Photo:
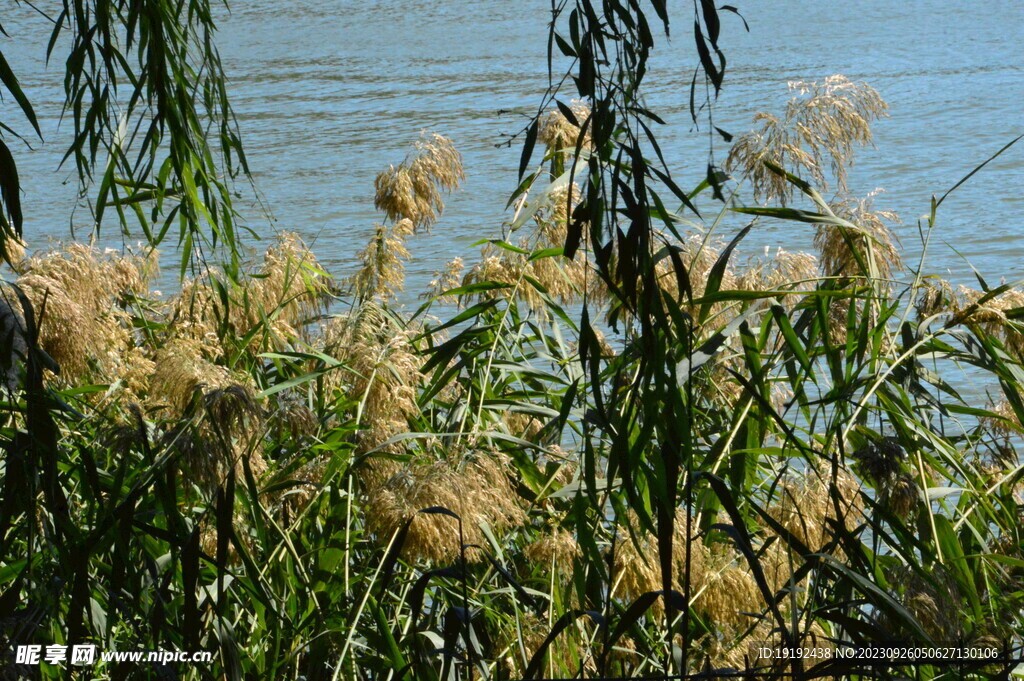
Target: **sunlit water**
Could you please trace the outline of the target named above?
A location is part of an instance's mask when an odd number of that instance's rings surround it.
[[[379,170],[402,159],[421,128],[450,135],[464,155],[468,178],[431,234],[414,238],[406,298],[411,303],[444,261],[458,254],[472,262],[471,242],[499,231],[507,198],[515,185],[520,145],[499,146],[537,107],[547,82],[546,58],[547,2],[411,0],[405,2],[250,0],[236,3],[220,18],[220,45],[256,182],[274,216],[274,227],[296,230],[316,242],[316,252],[336,275],[345,275],[379,219],[372,202],[373,178]],[[1009,1],[987,3],[788,1],[737,3],[751,25],[749,35],[737,17],[724,14],[722,46],[730,62],[725,87],[714,109],[716,124],[736,134],[748,129],[756,110],[779,111],[787,97],[787,80],[823,78],[835,72],[871,83],[891,105],[891,117],[875,124],[877,148],[860,152],[849,186],[855,194],[887,189],[875,205],[897,210],[907,224],[899,232],[910,254],[919,252],[916,219],[927,211],[932,193],[941,193],[1024,129],[1021,41],[1024,36],[1024,3]],[[943,204],[930,260],[931,269],[968,284],[974,279],[964,258],[993,281],[1023,277],[1024,145],[1005,154]],[[61,60],[43,68],[47,25],[29,9],[6,4],[2,24],[13,37],[0,42],[41,115],[46,143],[20,155],[28,242],[35,247],[69,235],[74,196],[73,166],[56,172],[71,126],[59,127]],[[681,186],[694,186],[702,179],[708,155],[707,124],[694,131],[687,109],[689,84],[695,63],[690,3],[684,1],[673,20],[673,38],[659,43],[648,87],[648,104],[669,122],[660,132],[663,146]],[[809,227],[763,222],[749,237],[742,252],[755,255],[767,245],[794,250],[811,248]],[[248,224],[263,234],[271,227],[254,204],[240,205]],[[10,97],[2,103],[5,123],[19,118]],[[73,223],[87,231],[88,210],[78,209]],[[723,161],[728,147],[718,139],[715,158]],[[738,221],[725,227],[723,237],[738,229]]]

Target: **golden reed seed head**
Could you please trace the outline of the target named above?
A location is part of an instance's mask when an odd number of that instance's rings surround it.
[[[1021,424],[1011,404],[1005,398],[996,402],[987,404],[986,409],[991,415],[979,417],[980,430],[989,437],[966,450],[965,457],[974,464],[981,473],[992,480],[1001,479],[1005,473],[1011,471],[1018,463],[1018,451],[1013,441],[1022,434]],[[1024,487],[1019,481],[1013,485],[1014,495],[1018,495]]]
[[[810,291],[815,288],[820,277],[817,259],[814,255],[803,252],[788,252],[779,247],[773,255],[767,246],[763,257],[748,259],[744,268],[735,275],[737,290],[758,291],[789,290],[797,293]],[[783,303],[791,309],[800,299],[799,295],[785,296]]]
[[[981,422],[990,432],[1000,437],[1012,437],[1021,434],[1021,424],[1014,410],[1008,401],[1004,399],[996,403],[990,403],[987,407],[987,411],[991,412],[993,416],[982,417]]]
[[[911,514],[918,506],[921,500],[920,490],[914,478],[904,471],[884,481],[879,491],[879,502],[896,517],[902,520],[909,518]]]
[[[870,144],[872,140],[870,125],[875,120],[886,115],[887,105],[876,90],[862,82],[854,82],[840,75],[832,75],[823,82],[792,81],[789,86],[794,95],[788,103],[782,118],[760,112],[754,117],[759,128],[738,138],[730,150],[725,168],[731,173],[738,173],[751,182],[757,202],[779,201],[783,205],[793,196],[794,186],[767,168],[764,161],[771,162],[798,176],[802,174],[821,187],[827,187],[826,170],[833,176],[838,192],[845,192],[847,172],[857,146]]]
[[[523,556],[533,564],[549,569],[554,566],[565,579],[571,578],[574,561],[582,555],[582,550],[573,534],[559,527],[548,527],[543,530],[538,538],[523,548]]]
[[[875,210],[873,205],[877,190],[863,199],[856,201],[845,199],[830,204],[834,213],[859,227],[861,231],[857,233],[838,225],[820,225],[813,241],[819,252],[823,273],[827,276],[862,277],[867,276],[872,268],[876,277],[881,280],[890,280],[895,272],[904,268],[896,235],[888,226],[901,224],[898,217],[893,211]],[[858,259],[866,264],[869,270],[865,272]]]
[[[214,359],[224,354],[217,321],[218,318],[223,318],[225,314],[211,284],[206,279],[186,279],[177,294],[169,298],[166,303],[166,315],[168,319],[168,339],[186,340],[196,343],[201,350],[203,358]]]
[[[509,435],[530,441],[534,441],[543,429],[546,424],[537,417],[527,413],[515,411],[506,411],[501,415],[501,419]]]
[[[125,296],[140,293],[145,289],[148,277],[154,270],[155,254],[144,258],[108,251],[102,253],[90,246],[72,243],[59,250],[54,250],[22,260],[20,264],[21,274],[16,281],[32,304],[39,329],[40,346],[61,366],[60,381],[69,384],[81,379],[113,382],[120,372],[128,370],[135,346],[129,317],[120,304]]]
[[[264,253],[263,261],[246,283],[250,293],[266,313],[275,312],[278,319],[290,327],[298,327],[307,321],[309,316],[322,310],[332,289],[331,277],[323,269],[306,243],[296,233],[282,232],[276,235],[275,240]]]
[[[534,215],[533,220],[537,228],[538,241],[546,247],[560,247],[564,245],[570,217],[581,201],[581,192],[577,182],[558,187],[550,192],[545,203]],[[581,241],[585,246],[589,241],[589,230],[585,225],[582,231]]]
[[[693,299],[698,299],[704,295],[711,271],[725,245],[722,241],[709,235],[698,233],[687,233],[681,243],[671,241],[663,235],[659,238],[679,250],[679,258],[685,269]],[[688,313],[695,316],[698,310],[689,304],[685,291],[681,290],[672,259],[667,257],[658,261],[654,268],[657,284],[663,292],[681,304]],[[719,290],[735,290],[738,286],[737,273],[728,265],[723,273]],[[727,309],[729,303],[717,303],[712,306],[712,317],[717,317]]]
[[[860,486],[856,478],[841,470],[836,478],[836,489],[838,496],[838,516],[835,502],[832,497],[830,480],[820,480],[813,472],[798,477],[784,480],[778,486],[775,497],[768,507],[768,513],[793,536],[813,552],[820,552],[832,539],[834,522],[840,522],[850,533],[858,526],[863,515],[863,505],[860,495]]]
[[[753,624],[755,620],[749,613],[760,612],[764,607],[764,602],[752,573],[745,565],[745,561],[740,556],[730,555],[731,563],[723,567],[708,570],[708,581],[703,591],[696,598],[693,606],[712,620],[717,627],[723,625],[739,630]]]
[[[614,548],[614,563],[615,575],[613,582],[618,581],[622,596],[632,600],[644,593],[662,589],[662,579],[658,558],[657,542],[654,536],[644,531],[635,513],[629,511],[624,525],[619,527]],[[691,592],[695,593],[708,582],[707,565],[710,561],[710,552],[699,536],[698,530],[691,520],[690,573]],[[672,576],[673,588],[681,592],[684,578],[687,555],[687,522],[685,510],[679,509],[676,515],[673,537],[673,565],[676,573]],[[660,599],[653,608],[656,613],[664,612]]]
[[[171,414],[170,426],[163,435],[164,444],[180,453],[180,465],[190,482],[194,482],[207,500],[213,499],[217,490],[225,485],[229,472],[233,471],[237,481],[244,481],[246,465],[257,482],[270,468],[262,454],[263,412],[256,403],[251,388],[237,384],[229,384],[223,388],[209,389],[202,385],[195,386],[192,401],[184,414]]]
[[[458,296],[445,296],[446,292],[461,286],[465,266],[462,258],[457,256],[446,263],[442,270],[435,272],[434,277],[429,283],[427,291],[419,297],[424,298],[431,298],[447,304],[454,304],[458,302]]]
[[[962,641],[966,633],[966,618],[950,615],[962,612],[968,608],[965,596],[950,568],[941,564],[932,564],[926,574],[920,574],[908,565],[901,565],[892,570],[888,580],[894,591],[893,595],[900,604],[904,606],[925,632],[935,641]],[[907,633],[904,624],[882,613],[880,623],[895,639]]]
[[[953,316],[952,323],[963,324],[975,324],[988,334],[1000,340],[1006,348],[1019,359],[1024,357],[1024,328],[1019,321],[1011,320],[1007,315],[1007,311],[1024,306],[1024,291],[1018,288],[1010,289],[984,302],[980,302],[986,293],[960,285],[952,305]]]
[[[461,156],[449,139],[437,134],[423,133],[414,146],[414,153],[398,166],[393,165],[378,175],[375,181],[375,206],[385,214],[390,221],[409,220],[414,230],[428,228],[438,219],[444,208],[441,192],[454,190],[465,178]]]
[[[180,292],[167,301],[168,337],[198,341],[205,357],[216,360],[231,348],[225,348],[221,325],[227,325],[229,337],[244,338],[253,330],[262,329],[263,333],[245,348],[250,355],[261,353],[267,348],[282,349],[301,336],[301,330],[310,318],[322,309],[333,288],[331,280],[302,239],[294,234],[285,232],[278,234],[266,251],[261,262],[255,265],[237,282],[214,280],[211,272],[198,279],[184,281]],[[226,305],[217,291],[219,287],[229,294]]]
[[[530,260],[524,254],[505,252],[498,253],[495,247],[484,247],[482,260],[470,269],[463,278],[462,285],[489,282],[505,284],[507,288],[481,292],[474,299],[481,300],[499,295],[515,296],[525,302],[536,311],[543,311],[545,307],[544,297],[531,281],[531,279],[542,287],[549,297],[565,305],[577,302],[586,294],[593,300],[601,300],[604,296],[604,289],[598,285],[599,280],[592,270],[589,262],[572,260],[554,256]],[[528,251],[529,244],[524,242],[519,245]]]
[[[363,454],[379,447],[392,437],[407,429],[409,419],[418,413],[417,392],[425,377],[420,371],[421,361],[412,341],[418,330],[403,326],[381,306],[372,302],[365,302],[350,315],[330,318],[321,328],[321,342],[324,352],[345,363],[346,371],[336,370],[324,376],[324,384],[328,394],[334,393],[363,404],[358,436],[358,451]],[[370,468],[387,477],[392,471],[386,460],[371,459]]]
[[[956,298],[956,293],[951,284],[942,278],[932,276],[923,278],[916,292],[915,306],[918,322],[921,323],[926,319],[934,315],[951,312]]]
[[[184,413],[192,402],[196,391],[223,388],[238,379],[226,367],[215,364],[204,358],[203,348],[200,342],[194,339],[173,338],[153,354],[153,369],[149,381],[148,403],[151,408],[164,411],[169,415],[178,416]]]
[[[537,139],[547,146],[551,151],[558,151],[576,146],[583,122],[590,116],[590,109],[586,104],[578,100],[573,100],[568,106],[576,119],[576,123],[570,122],[560,110],[554,109],[548,112],[541,117],[539,122]],[[583,141],[583,149],[589,149],[592,145],[589,127]]]
[[[460,555],[458,522],[444,514],[422,514],[417,511],[435,506],[443,506],[462,518],[464,542],[487,547],[487,540],[480,526],[485,522],[496,535],[522,524],[525,518],[520,499],[514,490],[509,477],[512,473],[509,460],[497,451],[475,452],[452,461],[414,462],[403,467],[389,479],[367,491],[367,516],[370,529],[382,542],[386,542],[409,518],[413,518],[403,549],[404,555],[448,564]],[[469,548],[466,559],[473,561],[481,560],[484,556],[478,551]]]
[[[3,242],[3,251],[0,256],[14,272],[18,274],[22,273],[23,264],[26,254],[26,247],[24,241],[13,235],[6,235]]]
[[[711,621],[717,630],[737,635],[756,622],[749,613],[761,612],[765,606],[750,567],[742,556],[729,544],[710,540],[699,535],[694,524],[691,533],[689,585],[692,607],[703,617]],[[630,538],[626,527],[620,528],[620,536],[615,546],[615,581],[622,597],[632,601],[643,593],[663,589],[655,537],[644,533],[635,525],[640,533],[637,537],[639,546]],[[677,515],[673,539],[673,588],[682,594],[686,576],[686,511],[680,510]],[[790,576],[788,553],[776,542],[765,550],[760,560],[775,589],[786,583]],[[665,609],[660,599],[652,608],[652,614],[657,618]],[[636,517],[631,515],[626,522],[637,524]]]
[[[360,267],[350,280],[355,298],[359,300],[377,300],[384,303],[394,299],[404,287],[404,263],[411,257],[405,241],[413,232],[413,222],[406,217],[389,226],[380,224],[375,225],[375,233],[365,249],[358,254]]]
[[[481,248],[481,260],[467,271],[462,280],[462,285],[490,282],[504,284],[507,288],[480,292],[471,298],[478,301],[499,296],[514,297],[525,302],[531,309],[541,315],[547,314],[545,295],[564,305],[580,302],[585,295],[590,301],[600,302],[607,299],[607,291],[595,271],[587,250],[588,240],[585,233],[581,248],[573,260],[556,255],[531,259],[529,255],[487,244]],[[567,216],[576,204],[579,189],[575,185],[552,192],[547,196],[545,204],[539,208],[533,219],[533,230],[518,241],[518,248],[529,253],[544,249],[560,248],[564,245],[567,233]]]
[[[553,622],[530,611],[522,611],[514,621],[506,623],[489,637],[494,643],[488,657],[495,659],[503,678],[521,678],[528,664],[552,630]],[[567,678],[583,673],[587,679],[596,672],[595,657],[591,643],[592,636],[586,625],[588,618],[581,618],[560,633],[556,643],[547,649],[545,669],[555,678]],[[626,648],[629,644],[628,638],[622,637],[620,645]]]
[[[200,531],[200,550],[212,560],[216,560],[219,537],[217,526],[217,520],[212,510],[205,514],[199,523]],[[246,517],[239,509],[235,509],[232,518],[233,535],[237,538],[246,554],[251,557],[256,548],[256,542],[251,526]],[[226,561],[228,565],[235,566],[242,564],[242,558],[234,541],[228,539]]]
[[[278,506],[298,514],[312,501],[321,487],[328,469],[328,465],[331,459],[331,455],[319,455],[311,459],[296,470],[290,477],[299,484],[277,495]]]

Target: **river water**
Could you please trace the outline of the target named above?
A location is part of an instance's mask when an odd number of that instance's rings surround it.
[[[445,215],[430,234],[414,237],[407,290],[410,303],[444,261],[458,254],[472,261],[472,242],[499,233],[507,197],[515,187],[520,145],[499,146],[537,107],[547,82],[546,41],[549,3],[542,0],[408,0],[404,2],[355,0],[247,0],[221,12],[219,42],[256,183],[273,215],[269,221],[251,201],[239,206],[249,225],[262,234],[276,228],[295,230],[316,242],[315,251],[336,275],[345,276],[380,218],[373,208],[373,178],[378,171],[401,160],[421,129],[450,136],[464,155],[468,181],[449,198]],[[751,28],[747,34],[739,18],[724,12],[721,44],[730,62],[724,88],[715,108],[715,124],[737,134],[746,131],[757,110],[779,111],[787,98],[787,81],[821,79],[835,72],[869,82],[890,103],[890,117],[874,124],[877,148],[861,150],[849,182],[854,195],[885,188],[875,206],[895,209],[907,224],[898,231],[909,254],[919,253],[916,220],[928,210],[931,194],[940,194],[1016,135],[1024,133],[1022,55],[1024,3],[1012,0],[978,3],[800,0],[738,3]],[[967,284],[974,280],[965,259],[991,280],[1024,278],[1024,142],[995,161],[942,205],[928,268]],[[73,168],[56,171],[71,126],[59,128],[61,61],[46,67],[43,59],[48,26],[26,6],[8,6],[1,22],[12,37],[0,43],[41,116],[46,142],[20,155],[27,238],[32,247],[69,235],[69,224],[88,230],[87,210],[74,212]],[[672,40],[659,42],[649,80],[648,105],[668,121],[659,136],[680,186],[695,186],[702,178],[708,154],[707,124],[695,131],[687,111],[690,80],[695,64],[691,2],[676,2]],[[755,254],[765,246],[809,249],[811,232],[806,226],[762,223],[748,238],[743,252]],[[3,102],[3,121],[15,120],[17,111],[10,97]],[[715,157],[723,161],[728,148],[719,139]]]

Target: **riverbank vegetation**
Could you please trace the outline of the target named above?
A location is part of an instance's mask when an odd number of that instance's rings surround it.
[[[392,679],[645,677],[755,666],[756,648],[765,644],[818,647],[887,642],[997,646],[1021,643],[1024,552],[1020,530],[1024,291],[1016,282],[959,287],[928,273],[926,254],[944,195],[916,227],[902,227],[878,196],[850,196],[845,172],[887,105],[871,86],[839,76],[794,84],[785,111],[759,113],[750,132],[733,140],[726,165],[686,192],[648,160],[661,152],[638,141],[637,103],[605,98],[584,71],[577,82],[584,99],[543,111],[530,130],[508,221],[462,257],[442,264],[427,291],[404,291],[404,268],[423,229],[444,230],[443,199],[469,174],[453,141],[430,132],[413,141],[408,156],[366,181],[381,217],[353,272],[328,272],[296,233],[277,234],[261,254],[196,264],[174,294],[152,290],[157,258],[149,243],[133,253],[103,251],[77,242],[27,256],[11,232],[5,244],[10,271],[0,306],[4,371],[0,529],[0,639],[6,675],[58,679],[59,665],[14,666],[14,645],[94,643],[102,650],[212,650],[210,665],[168,665],[183,679]],[[813,233],[814,253],[753,249],[759,225],[773,219]],[[870,673],[852,660],[791,660],[768,671],[838,679]],[[93,667],[94,678],[136,678],[159,670],[109,663]],[[579,54],[596,35],[577,29],[558,48]],[[919,239],[921,257],[909,262],[900,240]],[[949,668],[918,664],[919,678],[937,678]],[[705,13],[705,40],[718,39]],[[991,675],[992,664],[960,674]]]

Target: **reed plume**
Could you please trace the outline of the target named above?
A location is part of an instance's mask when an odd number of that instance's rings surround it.
[[[633,600],[644,593],[662,589],[662,576],[657,558],[658,550],[656,538],[641,527],[638,519],[633,511],[629,511],[622,526],[618,527],[618,536],[614,546],[614,560],[615,580],[619,585],[617,594]],[[685,509],[678,509],[676,515],[672,546],[673,550],[672,561],[675,570],[670,579],[674,589],[683,592],[687,547],[687,521]],[[710,562],[711,556],[709,549],[699,537],[698,529],[691,521],[690,532],[693,539],[690,549],[690,587],[693,594],[708,582],[707,566]],[[656,612],[663,612],[663,604],[659,603],[654,606]]]
[[[375,233],[365,249],[358,254],[361,265],[350,281],[355,298],[360,301],[373,299],[383,302],[395,299],[397,294],[404,288],[404,262],[410,258],[410,253],[406,245],[406,240],[414,231],[413,222],[407,218],[403,218],[391,225],[376,224]]]
[[[989,335],[1000,340],[1007,349],[1019,359],[1024,359],[1024,332],[1020,323],[1008,315],[1009,311],[1024,307],[1024,290],[1012,288],[982,302],[985,293],[965,286],[960,286],[953,302],[953,318],[950,323],[959,324],[975,324]]]
[[[180,453],[180,466],[202,493],[206,501],[212,500],[219,488],[223,487],[229,474],[233,472],[237,480],[244,484],[247,466],[255,481],[259,479],[271,468],[262,453],[263,411],[256,401],[252,390],[247,386],[230,382],[216,388],[203,384],[193,385],[191,398],[183,413],[174,415],[169,419],[163,437],[164,445]]]
[[[485,522],[496,535],[523,523],[525,515],[510,480],[512,472],[509,460],[497,451],[469,453],[452,460],[414,462],[400,469],[390,478],[368,492],[367,517],[370,529],[381,541],[386,542],[408,519],[413,518],[403,549],[405,555],[447,565],[460,555],[458,523],[448,515],[417,513],[423,509],[440,505],[462,517],[464,543],[487,547],[487,540],[480,526]],[[471,549],[467,551],[467,560],[476,561],[484,558],[480,552]]]
[[[826,276],[861,277],[871,275],[873,279],[884,283],[890,280],[895,272],[904,268],[898,245],[898,239],[889,226],[901,224],[898,217],[893,211],[875,210],[873,205],[878,190],[859,200],[842,199],[830,204],[834,213],[857,226],[859,231],[854,231],[839,225],[819,225],[814,240],[820,256],[822,269]]]
[[[266,250],[262,262],[247,283],[247,288],[256,299],[261,311],[273,317],[273,323],[279,324],[278,333],[283,335],[297,336],[300,328],[309,321],[310,317],[320,312],[333,289],[330,275],[323,269],[309,247],[299,235],[291,232],[283,232],[276,235],[275,241]]]
[[[928,318],[934,315],[950,312],[954,309],[954,302],[956,298],[956,292],[952,285],[946,280],[936,276],[924,277],[916,292],[915,307],[918,323],[922,323]]]
[[[516,296],[536,311],[541,312],[545,309],[545,295],[565,305],[575,303],[586,297],[592,301],[599,302],[607,298],[607,292],[600,280],[587,254],[586,239],[576,258],[570,259],[557,255],[532,257],[538,251],[563,248],[565,242],[569,215],[579,200],[579,191],[575,184],[550,193],[534,215],[532,231],[518,242],[519,252],[488,243],[481,248],[481,261],[468,270],[462,281],[463,285],[488,282],[505,284],[508,288],[483,292],[474,297],[481,300],[496,295]]]
[[[542,116],[539,121],[537,138],[551,150],[556,152],[576,146],[584,122],[590,115],[590,109],[587,104],[579,100],[573,100],[568,107],[576,120],[571,122],[559,109],[551,110]],[[592,145],[589,126],[582,141],[582,149],[589,149]]]
[[[863,517],[863,506],[860,496],[860,485],[856,478],[841,470],[835,481],[835,501],[830,481],[821,479],[812,471],[797,477],[784,479],[779,485],[775,497],[767,509],[769,514],[796,539],[813,553],[821,553],[833,539],[838,525],[852,534]]]
[[[755,291],[790,291],[796,294],[813,290],[820,278],[817,257],[804,252],[789,252],[779,248],[771,255],[769,248],[765,246],[764,257],[749,259],[743,269],[737,272],[735,285],[738,290]],[[792,309],[800,299],[799,295],[780,296],[785,307]]]
[[[331,278],[324,270],[303,240],[296,233],[279,233],[265,252],[261,261],[235,281],[217,278],[210,271],[200,278],[184,281],[180,292],[167,302],[168,329],[167,337],[198,341],[206,358],[214,359],[222,356],[231,349],[233,343],[224,340],[245,338],[255,331],[257,336],[249,342],[245,349],[251,356],[268,348],[280,350],[302,336],[304,327],[322,308],[333,289]]]
[[[194,399],[197,390],[201,393],[207,389],[219,389],[227,386],[238,380],[226,367],[214,363],[205,358],[201,343],[194,339],[176,338],[169,341],[154,353],[151,373],[148,383],[148,400],[150,408],[165,411],[168,416],[179,416],[185,412]]]
[[[122,306],[126,298],[144,292],[149,277],[155,270],[156,256],[154,251],[147,257],[127,256],[111,250],[102,253],[90,246],[72,243],[59,250],[54,250],[22,260],[22,273],[16,281],[31,302],[36,313],[40,345],[61,367],[61,382],[71,384],[81,379],[113,382],[120,374],[133,371],[133,362],[139,358],[129,316]]]
[[[444,207],[442,192],[455,190],[465,178],[461,156],[449,139],[440,135],[423,133],[418,141],[414,143],[414,152],[398,166],[393,165],[378,175],[375,182],[375,207],[384,213],[391,222],[396,223],[401,220],[407,220],[411,223],[413,231],[429,227],[436,222]]]
[[[964,617],[949,615],[967,611],[966,598],[956,579],[945,565],[933,564],[926,575],[918,573],[910,565],[901,565],[891,570],[890,581],[894,585],[895,597],[933,641],[964,641],[968,632]],[[883,613],[880,618],[882,627],[893,637],[906,636],[906,626]]]
[[[678,256],[685,269],[693,299],[699,299],[705,294],[708,280],[712,269],[725,245],[721,240],[709,235],[698,233],[686,233],[680,242],[676,242],[662,235],[662,239],[671,247],[677,249]],[[657,282],[662,291],[679,301],[692,316],[698,312],[686,297],[686,292],[680,289],[678,279],[671,259],[667,257],[659,260],[655,266]],[[734,268],[726,266],[718,290],[731,290],[737,288],[739,280]],[[723,311],[727,305],[717,304],[711,307],[715,315]]]
[[[989,451],[989,456],[982,456],[982,451],[974,446],[968,450],[973,456],[974,461],[983,474],[994,477],[1011,470],[1017,465],[1019,457],[1015,445],[1024,431],[1013,407],[1005,398],[995,403],[987,405],[986,409],[990,415],[979,418],[979,424],[992,440]],[[1020,496],[1021,486],[1019,481],[1014,491]]]
[[[566,530],[559,527],[549,527],[543,529],[539,537],[523,548],[523,556],[532,563],[542,566],[546,569],[553,568],[558,569],[563,577],[568,577],[572,572],[574,561],[582,555],[582,550],[574,535]]]
[[[26,247],[24,241],[16,236],[7,234],[3,241],[0,257],[15,273],[21,274],[24,268],[24,262],[26,254]]]
[[[360,405],[361,414],[357,436],[358,449],[362,454],[377,449],[393,436],[405,431],[409,421],[419,410],[416,399],[418,389],[425,377],[420,371],[421,361],[412,342],[414,331],[403,326],[384,308],[374,302],[366,302],[348,315],[331,318],[323,325],[321,342],[325,352],[344,363],[347,372],[336,371],[325,376],[325,386],[328,391]],[[371,461],[369,468],[377,478],[389,476],[394,470],[388,461]]]
[[[427,291],[420,297],[434,299],[444,303],[455,304],[459,302],[457,296],[444,295],[446,292],[461,286],[465,266],[462,258],[457,256],[446,263],[440,271],[435,272],[434,277],[430,282]]]
[[[755,199],[759,202],[778,201],[783,205],[792,198],[793,185],[764,165],[770,162],[798,176],[804,173],[816,186],[827,187],[827,175],[831,174],[840,193],[845,192],[848,168],[852,163],[856,147],[872,143],[871,123],[886,114],[888,106],[876,90],[862,82],[854,82],[841,75],[833,75],[820,82],[794,81],[789,83],[790,91],[796,94],[789,100],[782,118],[761,111],[754,117],[759,128],[742,136],[731,147],[726,164],[728,172],[737,172],[751,182]]]
[[[500,668],[506,678],[520,678],[526,670],[528,663],[540,647],[551,630],[553,622],[532,612],[523,611],[512,625],[504,628],[493,636],[495,657],[500,656]],[[575,676],[579,673],[592,674],[595,670],[594,653],[587,641],[587,631],[582,621],[577,621],[559,636],[557,644],[548,647],[545,668],[553,671],[556,678]],[[622,645],[628,645],[628,639],[624,636]]]

